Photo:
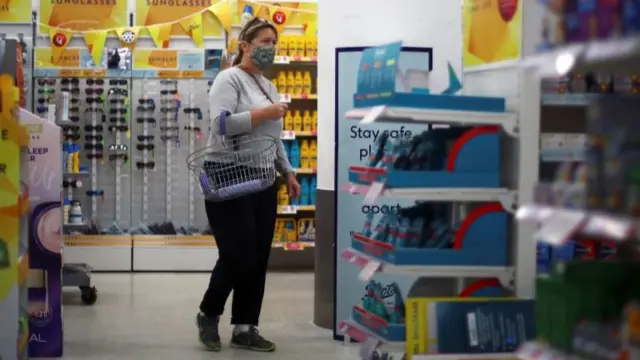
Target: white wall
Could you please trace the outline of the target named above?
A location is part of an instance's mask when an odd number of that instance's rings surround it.
[[[324,190],[334,190],[335,90],[335,51],[336,47],[359,46],[371,46],[399,40],[403,41],[405,46],[432,47],[434,52],[434,73],[430,80],[433,93],[448,87],[447,62],[451,62],[457,72],[461,75],[462,63],[462,23],[461,2],[448,0],[319,0],[318,5],[319,58],[318,63],[318,98],[319,123],[318,128],[318,188]]]

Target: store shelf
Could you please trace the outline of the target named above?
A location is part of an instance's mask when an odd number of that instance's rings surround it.
[[[508,208],[515,204],[516,192],[505,188],[499,188],[495,189],[487,188],[403,188],[401,189],[383,189],[378,196],[400,198],[409,198],[418,201],[449,202],[500,202]],[[369,194],[370,191],[377,190],[372,186],[347,183],[343,189],[354,194]]]
[[[466,111],[454,111],[396,107],[376,107],[372,108],[356,109],[348,111],[345,115],[347,119],[360,120],[364,123],[381,122],[391,122],[407,124],[412,123],[439,124],[480,125],[497,125],[502,126],[509,134],[515,134],[517,126],[517,116],[513,113],[501,113]]]
[[[581,44],[570,45],[547,52],[527,57],[521,64],[525,67],[536,66],[541,76],[558,75],[563,75],[569,72],[575,72],[586,73],[586,72],[632,74],[640,72],[640,36],[635,36],[597,41]]]
[[[375,272],[372,267],[378,267],[377,271],[392,274],[406,275],[419,277],[440,278],[498,278],[505,285],[513,278],[514,272],[513,267],[499,266],[404,266],[400,266],[382,262],[378,259],[373,259],[365,254],[351,248],[349,248],[341,253],[342,258],[362,268],[365,273],[361,273],[360,278],[364,280]]]
[[[279,205],[278,208],[278,214],[281,215],[294,215],[298,213],[299,212],[311,212],[315,211],[315,205]]]
[[[283,93],[284,94],[279,94],[280,96],[280,102],[285,103],[290,103],[291,101],[298,100],[317,100],[317,94],[302,94],[298,95]]]
[[[282,132],[281,137],[282,140],[294,140],[298,137],[316,137],[318,132],[314,131],[298,131],[286,130]]]
[[[295,56],[276,56],[274,60],[274,64],[279,65],[297,64],[304,65],[317,65],[317,57]]]
[[[516,218],[521,221],[530,221],[542,224],[534,237],[534,241],[541,241],[556,245],[561,245],[568,241],[572,235],[577,234],[590,235],[595,239],[623,241],[635,234],[639,226],[639,220],[631,217],[607,213],[589,212],[583,210],[567,209],[556,207],[536,205],[521,206],[516,213]]]
[[[541,94],[541,100],[543,105],[554,106],[585,106],[590,104],[594,100],[603,95],[599,94],[576,94],[566,93],[564,94]]]

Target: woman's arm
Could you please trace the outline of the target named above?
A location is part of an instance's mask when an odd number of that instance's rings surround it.
[[[210,123],[211,133],[219,135],[236,135],[248,132],[253,128],[266,120],[266,115],[263,109],[258,109],[236,113],[238,104],[239,92],[238,86],[235,82],[234,73],[227,71],[222,71],[215,79],[209,92]],[[220,113],[227,112],[231,114],[226,116],[224,124],[220,124]]]
[[[277,145],[276,159],[275,163],[276,169],[280,174],[284,175],[295,172],[294,171],[285,152],[284,145],[281,139],[276,139]]]

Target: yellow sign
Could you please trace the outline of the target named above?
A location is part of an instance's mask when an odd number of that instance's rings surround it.
[[[464,67],[468,67],[518,59],[521,54],[522,15],[522,0],[464,0],[463,15],[464,32],[463,53]]]
[[[217,37],[224,36],[223,27],[218,19],[209,11],[204,11],[221,1],[229,1],[227,0],[136,0],[135,26],[144,27],[166,23],[173,23],[171,35],[188,36],[190,35],[178,22],[189,18],[198,13],[202,13],[202,35],[210,37],[214,36]],[[146,36],[151,35],[144,29],[141,35]]]
[[[53,27],[78,31],[111,29],[116,28],[127,27],[129,18],[127,0],[78,0],[74,1],[64,0],[40,0],[39,14],[40,16],[40,32],[45,34],[49,32],[49,27]],[[20,1],[27,2],[23,0],[10,0],[13,1]]]
[[[31,23],[32,15],[31,2],[22,0],[0,0],[0,23]]]
[[[81,64],[80,59],[81,49],[77,48],[65,48],[55,62],[53,50],[50,48],[35,48],[35,68],[72,68],[77,69],[81,68]]]
[[[164,69],[171,70],[178,70],[178,50],[160,49],[161,50],[151,49],[135,49],[133,56],[134,61],[133,68],[137,70],[160,70]]]

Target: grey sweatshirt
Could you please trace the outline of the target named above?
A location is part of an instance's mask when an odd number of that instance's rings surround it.
[[[283,127],[283,122],[282,118],[274,121],[268,120],[253,128],[251,124],[251,110],[265,107],[272,104],[266,97],[249,74],[237,67],[233,67],[221,71],[216,77],[209,92],[210,126],[209,144],[220,149],[224,144],[225,136],[228,144],[229,138],[234,135],[248,135],[248,137],[272,137],[276,146],[271,148],[275,153],[275,169],[282,174],[293,172],[292,168],[286,154],[281,138]],[[279,103],[280,99],[277,89],[268,79],[261,75],[254,75],[263,88],[268,94],[273,103]],[[258,148],[266,143],[264,142],[242,145],[242,148],[250,147],[252,152],[263,151]],[[227,110],[231,115],[227,116],[221,128],[220,113]]]

